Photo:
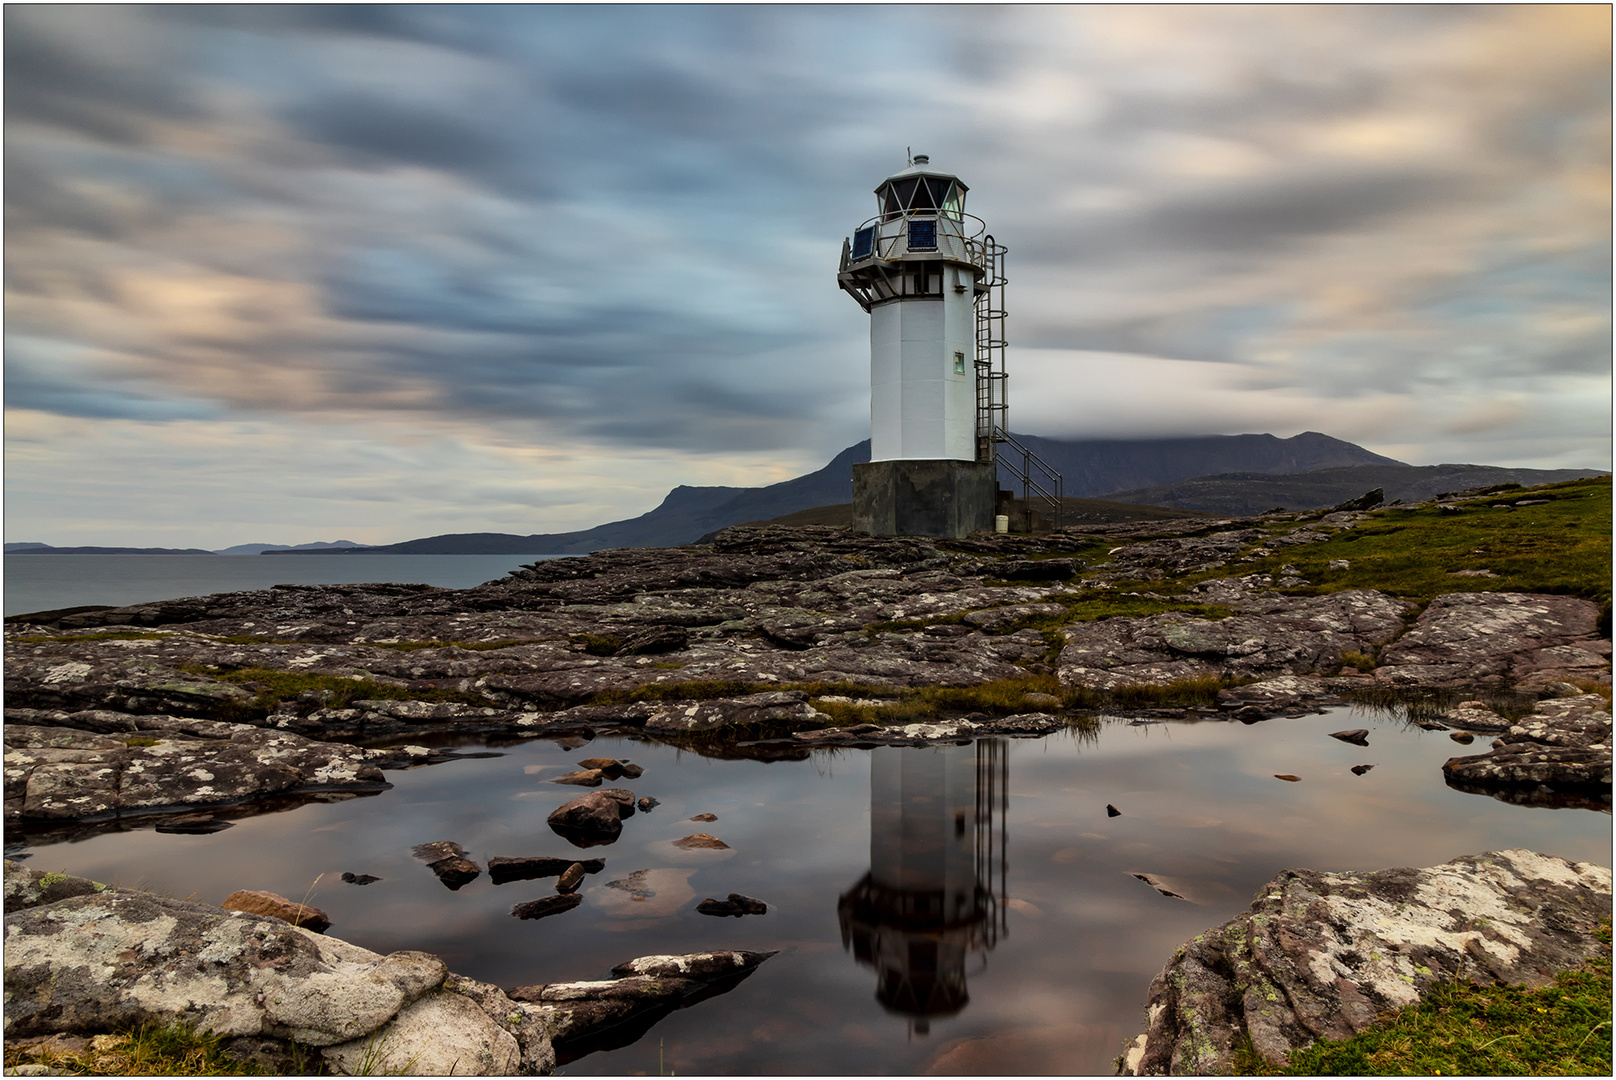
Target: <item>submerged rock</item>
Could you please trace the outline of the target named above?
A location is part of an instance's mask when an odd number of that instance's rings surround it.
[[[415,846],[412,850],[412,855],[426,864],[445,886],[452,890],[457,890],[480,875],[481,869],[468,858],[464,848],[452,841],[438,841]]]
[[[543,918],[571,910],[582,903],[582,896],[574,892],[563,892],[556,895],[515,905],[511,910],[511,914],[519,919],[530,920]]]
[[[1181,946],[1148,991],[1149,1028],[1124,1051],[1122,1075],[1203,1075],[1228,1073],[1234,1051],[1247,1035],[1258,1053],[1277,1061],[1321,1038],[1344,1039],[1369,1027],[1384,1011],[1411,1005],[1434,985],[1455,979],[1537,986],[1552,982],[1554,974],[1605,951],[1594,932],[1611,911],[1611,871],[1518,849],[1464,857],[1436,867],[1353,873],[1288,870],[1264,887],[1247,912]]]
[[[730,893],[726,900],[721,901],[710,897],[702,901],[696,908],[698,913],[711,916],[730,917],[740,917],[748,915],[758,915],[767,913],[767,905],[762,901],[736,893]]]

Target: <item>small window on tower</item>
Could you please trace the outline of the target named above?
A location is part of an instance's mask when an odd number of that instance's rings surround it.
[[[965,355],[961,350],[954,352],[954,372],[964,374],[966,370],[965,363]]]

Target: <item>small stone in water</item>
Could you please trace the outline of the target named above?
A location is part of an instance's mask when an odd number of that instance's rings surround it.
[[[585,876],[585,867],[579,863],[574,863],[559,876],[556,885],[556,892],[563,894],[569,894],[575,892]]]
[[[1350,729],[1337,732],[1330,733],[1330,737],[1363,746],[1368,745],[1368,729]]]
[[[1375,766],[1371,764],[1361,764],[1351,768],[1352,773],[1360,776],[1366,773]]]
[[[649,796],[645,796],[640,798],[637,803],[638,809],[644,813],[649,813],[654,806],[659,805],[659,801]]]
[[[356,874],[352,872],[342,872],[341,877],[342,882],[358,885],[366,885],[383,879],[376,876],[368,874]]]
[[[520,919],[538,919],[570,910],[582,904],[582,896],[576,893],[568,893],[515,905],[510,914]]]
[[[709,834],[703,833],[696,833],[674,841],[674,846],[687,850],[696,849],[729,850],[730,846],[721,840]]]
[[[1450,739],[1460,744],[1469,745],[1474,741],[1474,735],[1468,732],[1454,731],[1450,733]]]
[[[1298,782],[1302,779],[1298,776],[1288,774],[1274,774],[1275,778],[1290,782]]]
[[[1107,816],[1112,817],[1121,816],[1121,812],[1113,805],[1107,804],[1106,808]]]
[[[703,813],[691,817],[687,820],[693,821],[710,822],[717,820],[716,815],[709,813]]]

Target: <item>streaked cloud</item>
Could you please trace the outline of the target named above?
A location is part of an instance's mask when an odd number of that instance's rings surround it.
[[[452,518],[463,530],[560,531],[645,511],[671,483],[758,483],[814,468],[867,430],[867,319],[833,287],[835,254],[908,144],[965,178],[974,210],[1010,248],[1014,425],[1049,436],[1322,430],[1408,461],[1610,467],[1610,9],[1584,6],[649,7],[397,6],[61,7],[6,8],[8,505],[14,534],[57,542],[151,542],[206,525],[210,542],[299,541],[312,532],[384,540],[449,530],[416,524]],[[252,476],[276,535],[219,516],[218,491],[178,464],[205,443],[222,473]],[[160,519],[150,499],[87,516],[95,461],[117,459],[124,488],[166,492]],[[369,515],[356,491],[387,492],[395,516]],[[342,473],[346,489],[304,464],[322,457]]]

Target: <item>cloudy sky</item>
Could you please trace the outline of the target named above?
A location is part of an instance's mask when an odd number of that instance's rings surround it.
[[[6,538],[59,544],[392,541],[456,531],[559,532],[645,512],[674,484],[764,484],[810,471],[868,433],[868,320],[833,280],[843,237],[874,211],[872,188],[914,148],[971,185],[969,207],[1009,249],[1011,420],[1015,430],[1064,437],[1322,431],[1409,462],[1611,467],[1611,24],[1606,6],[890,7],[6,6],[5,19]]]

